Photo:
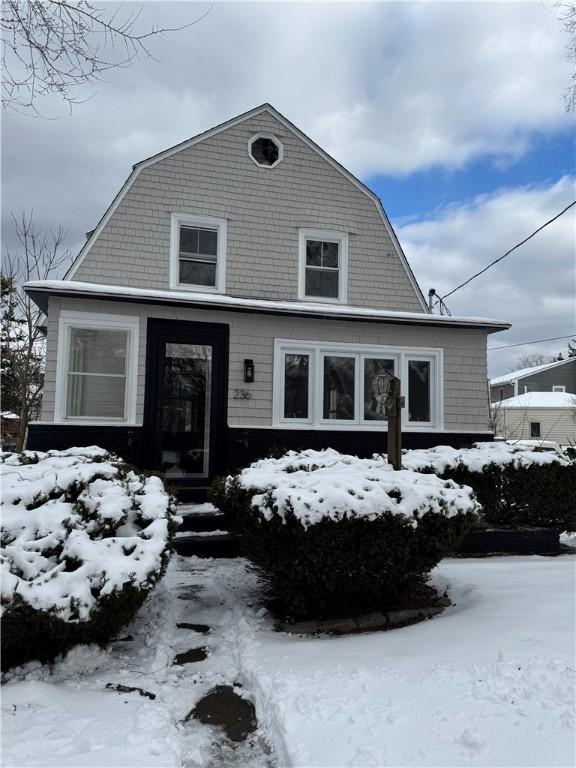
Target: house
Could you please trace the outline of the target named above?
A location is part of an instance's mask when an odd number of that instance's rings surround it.
[[[493,416],[497,436],[507,439],[521,440],[528,439],[556,442],[562,446],[576,445],[576,395],[561,391],[549,391],[545,392],[529,392],[505,399],[493,405]]]
[[[145,467],[162,470],[174,481],[202,487],[217,474],[242,465],[272,450],[329,446],[364,456],[387,449],[383,383],[387,372],[400,376],[406,401],[403,417],[404,446],[461,445],[493,437],[488,425],[486,334],[509,328],[507,323],[477,318],[447,317],[431,314],[378,197],[270,105],[265,104],[135,165],[133,171],[88,239],[64,280],[29,282],[25,290],[47,315],[47,361],[41,420],[30,425],[28,446],[36,450],[94,443],[108,448]]]
[[[494,403],[528,392],[563,392],[576,394],[576,357],[568,357],[567,359],[516,370],[490,380],[490,400]]]

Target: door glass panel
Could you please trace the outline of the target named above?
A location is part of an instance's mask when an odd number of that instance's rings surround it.
[[[425,361],[409,360],[408,367],[409,421],[414,422],[431,422],[430,373],[431,365],[430,361]]]
[[[394,376],[394,359],[364,358],[364,420],[384,421],[387,420],[385,405],[386,397],[386,388],[388,376]]]
[[[323,419],[354,420],[355,416],[355,358],[350,357],[330,356],[326,355],[324,359],[323,392]]]
[[[212,365],[212,347],[192,344],[166,343],[165,350],[165,364],[161,412],[162,452],[162,469],[168,477],[179,478],[189,476],[208,475]]]

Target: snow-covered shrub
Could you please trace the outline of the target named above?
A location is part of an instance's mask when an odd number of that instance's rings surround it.
[[[432,472],[443,478],[472,487],[482,507],[484,519],[490,524],[509,526],[539,526],[570,530],[576,530],[576,463],[561,454],[532,447],[512,445],[502,442],[476,443],[472,448],[459,450],[446,446],[425,450],[409,450],[404,452],[402,459],[403,467],[421,472]]]
[[[105,643],[130,621],[163,572],[169,558],[175,526],[174,503],[158,477],[144,475],[102,449],[94,447],[44,453],[4,454],[0,457],[0,477],[2,484],[2,522],[0,555],[2,619],[2,667],[7,668],[31,659],[48,661],[77,643]]]
[[[290,619],[332,617],[385,609],[403,589],[424,577],[443,557],[453,550],[476,517],[477,503],[471,490],[433,476],[404,470],[396,471],[380,459],[360,459],[335,452],[304,451],[298,454],[291,452],[279,459],[266,459],[256,462],[236,476],[221,481],[215,486],[212,497],[241,537],[244,553],[254,564],[270,587],[279,610]]]

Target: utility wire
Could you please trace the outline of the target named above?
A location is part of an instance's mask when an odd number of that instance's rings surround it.
[[[493,266],[501,261],[515,250],[527,242],[537,234],[560,217],[576,204],[576,200],[572,202],[552,218],[539,227],[523,240],[514,246],[501,256],[493,261],[485,267],[464,282],[448,293],[441,297],[442,300],[447,298],[466,285],[481,275]]]
[[[550,338],[517,343],[495,347],[490,348],[486,351],[491,351],[496,350],[522,346],[544,342],[574,338],[576,334],[576,331],[566,336],[556,337]]]

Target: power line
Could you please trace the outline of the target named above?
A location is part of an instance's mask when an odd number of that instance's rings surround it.
[[[576,200],[572,202],[552,218],[539,227],[523,240],[514,246],[501,256],[493,261],[481,270],[451,291],[440,298],[445,299],[481,275],[493,266],[501,261],[515,250],[527,242],[537,234],[560,217],[576,204]]]
[[[544,339],[529,341],[507,345],[500,346],[496,347],[488,348],[487,351],[499,350],[500,349],[505,349],[539,343],[558,340],[569,339],[574,338],[576,334],[576,331],[566,336],[556,337]]]

